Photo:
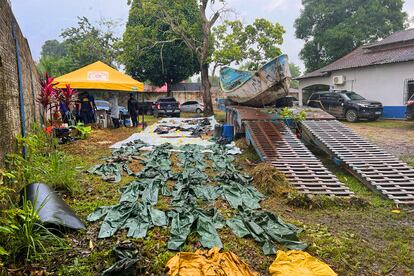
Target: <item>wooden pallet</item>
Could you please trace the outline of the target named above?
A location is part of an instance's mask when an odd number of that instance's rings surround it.
[[[382,149],[366,140],[338,121],[335,120],[331,121],[305,121],[301,123],[304,139],[316,145],[337,160],[340,160],[351,173],[372,190],[377,192],[399,204],[414,204],[414,169]]]
[[[267,121],[259,122],[245,122],[246,132],[246,138],[254,147],[262,160],[271,164],[286,175],[293,187],[306,194],[317,194],[335,196],[353,196],[352,192],[338,180],[336,176],[326,169],[323,165],[286,126],[280,123],[275,123]]]

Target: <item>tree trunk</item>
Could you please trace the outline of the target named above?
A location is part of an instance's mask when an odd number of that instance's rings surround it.
[[[206,116],[210,116],[214,115],[213,110],[213,108],[211,96],[211,85],[209,80],[208,69],[208,64],[202,64],[201,67],[201,83],[203,91],[204,112],[205,117]]]

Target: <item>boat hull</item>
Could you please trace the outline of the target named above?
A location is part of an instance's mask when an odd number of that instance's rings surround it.
[[[288,64],[288,60],[286,55],[281,55],[263,66],[249,77],[242,83],[230,90],[223,85],[223,81],[226,76],[221,76],[221,86],[226,95],[228,100],[243,105],[255,107],[262,107],[273,103],[278,99],[287,96],[291,77]],[[237,74],[239,71],[241,75],[246,73],[242,71],[233,70],[232,74]],[[226,86],[231,86],[231,83]]]

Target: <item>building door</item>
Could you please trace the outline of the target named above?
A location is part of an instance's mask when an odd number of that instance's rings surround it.
[[[409,98],[410,99],[414,94],[414,80],[408,80],[407,83],[407,87],[406,89],[407,93],[405,102],[407,102]]]

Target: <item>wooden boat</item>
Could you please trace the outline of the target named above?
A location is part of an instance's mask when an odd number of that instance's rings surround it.
[[[228,67],[223,67],[220,71],[220,84],[221,88],[227,97],[227,99],[238,104],[255,107],[262,107],[273,103],[278,99],[284,97],[288,94],[289,84],[291,76],[288,64],[288,59],[287,55],[281,55],[270,61],[264,65],[255,72],[245,71],[235,69]]]

